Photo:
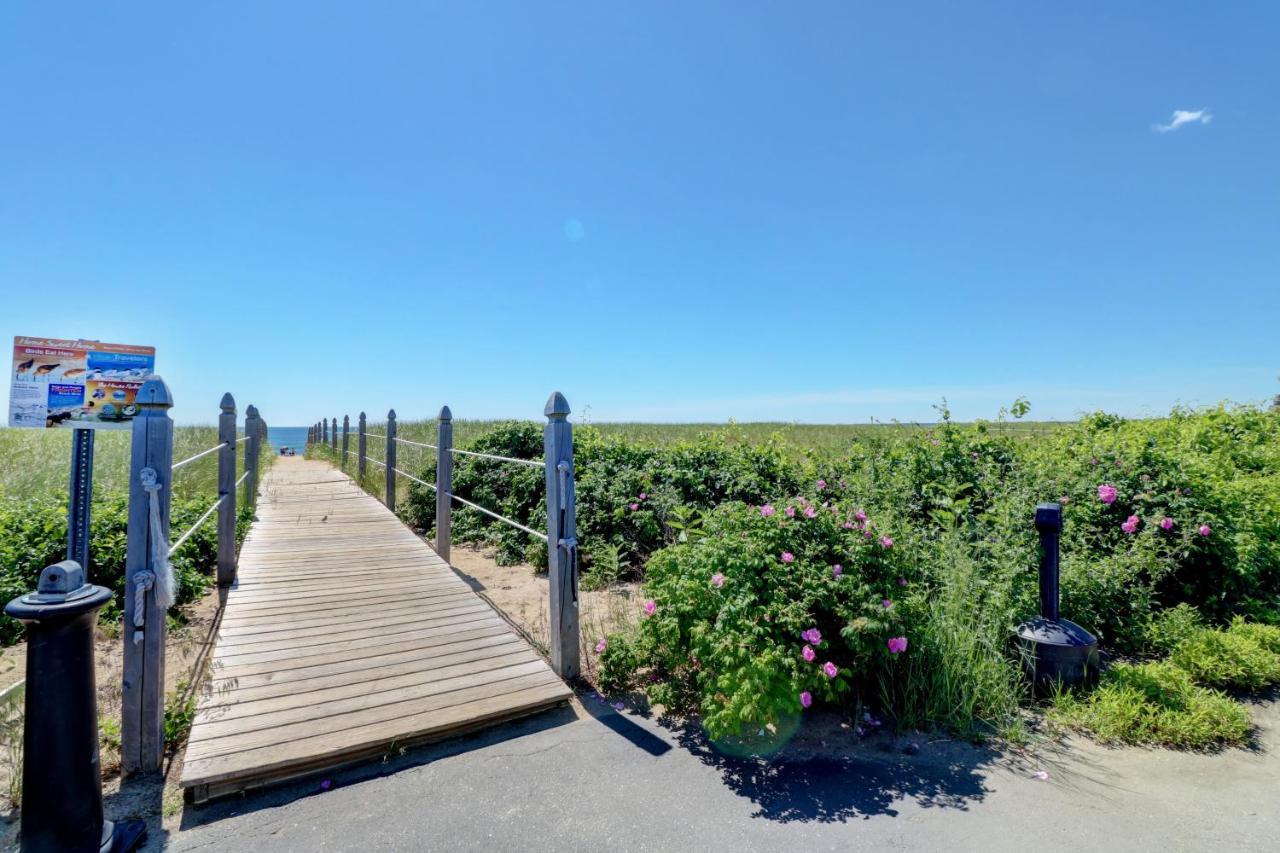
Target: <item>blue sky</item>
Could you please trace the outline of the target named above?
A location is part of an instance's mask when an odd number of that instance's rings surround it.
[[[97,4],[4,3],[0,18],[0,332],[154,344],[181,422],[211,421],[225,389],[278,425],[360,411],[428,417],[447,401],[458,417],[536,416],[554,387],[587,419],[860,421],[929,419],[944,395],[959,418],[990,416],[1022,394],[1040,419],[1100,408],[1140,416],[1181,404],[1260,400],[1280,389],[1280,109],[1280,10],[1272,4],[1099,4],[639,3],[309,3]]]

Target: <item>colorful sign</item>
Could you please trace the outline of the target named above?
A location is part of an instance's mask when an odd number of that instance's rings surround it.
[[[55,339],[15,336],[9,412],[10,427],[111,428],[128,427],[136,411],[135,397],[145,378],[154,372],[155,352],[154,347],[108,344],[95,341]]]

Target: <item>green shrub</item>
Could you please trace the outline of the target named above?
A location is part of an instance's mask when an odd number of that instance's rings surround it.
[[[1184,670],[1197,682],[1208,686],[1257,690],[1280,682],[1280,656],[1264,647],[1252,636],[1243,631],[1224,631],[1212,629],[1201,629],[1182,641],[1174,650],[1169,658],[1170,662]]]
[[[1102,742],[1154,745],[1192,749],[1201,749],[1247,744],[1251,723],[1247,708],[1219,692],[1196,685],[1185,671],[1167,661],[1137,665],[1118,664],[1107,671],[1098,687],[1088,694],[1064,693],[1058,696],[1050,712],[1051,719],[1087,732]]]
[[[1204,627],[1204,620],[1199,612],[1188,604],[1184,603],[1159,612],[1152,617],[1146,628],[1146,641],[1151,649],[1168,654],[1182,642],[1198,632]]]
[[[1228,632],[1233,635],[1247,637],[1264,649],[1274,654],[1280,655],[1280,627],[1277,626],[1246,622],[1242,617],[1236,617],[1232,622]]]
[[[778,506],[772,516],[741,504],[728,504],[706,518],[703,538],[664,549],[649,562],[646,589],[656,609],[641,621],[637,644],[637,664],[651,673],[650,696],[656,702],[678,710],[698,709],[708,730],[715,737],[738,735],[745,729],[777,725],[784,716],[801,710],[803,693],[818,701],[837,701],[891,657],[886,641],[910,633],[893,601],[899,590],[900,550],[879,540],[883,530],[866,537],[845,514],[800,499]]]

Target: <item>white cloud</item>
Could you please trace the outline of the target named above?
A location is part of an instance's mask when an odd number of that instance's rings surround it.
[[[1173,131],[1186,124],[1200,123],[1207,124],[1212,120],[1212,116],[1207,109],[1193,111],[1185,110],[1176,110],[1172,113],[1171,120],[1166,124],[1159,124],[1152,126],[1156,132],[1163,133]]]

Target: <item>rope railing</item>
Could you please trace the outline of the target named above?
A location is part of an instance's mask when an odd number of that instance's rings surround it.
[[[224,494],[219,497],[200,517],[196,522],[171,545],[168,552],[168,556],[172,557],[213,514],[229,496]]]
[[[434,491],[438,491],[437,486],[436,485],[422,480],[398,468],[392,468],[390,469],[412,481],[428,488]]]
[[[386,439],[386,435],[367,433],[358,433],[360,434],[369,437],[375,438]]]
[[[537,468],[545,468],[545,462],[536,460],[528,460],[464,450],[451,447],[450,452],[475,457],[489,459],[504,462],[514,463]]]
[[[439,450],[438,446],[433,444],[417,442],[397,437],[393,438],[397,443],[432,449]]]
[[[496,513],[461,497],[455,494],[450,494],[450,498],[469,507],[476,510],[536,537],[545,542],[549,541],[547,535]]]
[[[250,435],[246,435],[236,439],[236,443],[238,444],[242,442],[250,440]]]
[[[198,453],[192,456],[175,463],[171,467],[171,471],[176,471],[186,465],[212,453],[217,452],[229,444],[226,442],[221,442],[213,447]]]
[[[234,486],[237,488],[250,476],[252,472],[250,469],[246,469],[242,475],[235,482]]]

